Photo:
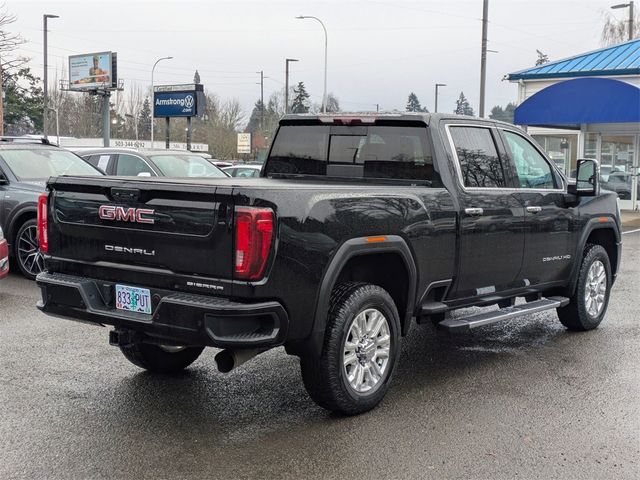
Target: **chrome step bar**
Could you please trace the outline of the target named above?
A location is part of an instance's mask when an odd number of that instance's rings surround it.
[[[464,318],[450,318],[438,323],[439,326],[452,332],[468,332],[476,328],[498,322],[515,318],[526,315],[553,309],[565,306],[569,303],[569,299],[565,297],[554,296],[494,311],[482,313]]]

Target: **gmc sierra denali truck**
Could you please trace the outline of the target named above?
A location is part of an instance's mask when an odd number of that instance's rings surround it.
[[[400,342],[413,322],[435,322],[444,329],[462,332],[531,313],[555,309],[562,324],[570,330],[591,330],[603,320],[621,257],[620,217],[615,194],[600,190],[597,161],[579,160],[576,181],[568,181],[530,137],[514,125],[464,116],[403,115],[285,116],[280,123],[260,178],[167,179],[59,176],[48,181],[48,193],[39,198],[39,241],[47,269],[36,279],[43,293],[38,308],[52,316],[114,327],[108,337],[132,363],[153,372],[173,372],[189,366],[207,346],[223,349],[215,358],[219,369],[226,372],[267,349],[283,345],[288,353],[299,356],[304,386],[321,407],[344,414],[357,414],[373,408],[388,391],[400,353]],[[492,305],[500,308],[466,317],[449,312],[465,307]]]

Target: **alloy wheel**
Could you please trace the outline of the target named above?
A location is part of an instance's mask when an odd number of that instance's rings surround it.
[[[607,277],[606,270],[602,261],[596,260],[591,265],[588,272],[585,289],[585,307],[589,315],[595,318],[599,316],[603,309],[605,304],[607,284]]]
[[[44,259],[40,251],[37,235],[37,228],[34,224],[26,228],[22,231],[20,236],[17,240],[17,253],[18,259],[23,270],[32,276],[36,276],[44,270]]]
[[[390,327],[387,319],[382,312],[374,308],[369,308],[356,315],[352,322],[344,344],[343,353],[343,363],[344,373],[348,384],[356,393],[367,394],[377,389],[381,381],[388,375],[391,342]]]

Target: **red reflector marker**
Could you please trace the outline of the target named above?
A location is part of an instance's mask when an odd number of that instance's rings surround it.
[[[246,207],[235,207],[235,241],[234,270],[236,278],[247,280],[259,280],[263,275],[271,248],[274,230],[274,220],[273,211],[268,208]]]
[[[37,232],[39,244],[39,248],[42,253],[48,253],[48,215],[47,206],[48,194],[45,193],[40,195],[38,199],[37,220]]]

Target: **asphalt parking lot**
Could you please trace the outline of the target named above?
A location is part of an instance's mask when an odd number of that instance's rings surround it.
[[[395,385],[379,408],[357,418],[341,418],[323,411],[308,398],[301,383],[297,358],[287,357],[281,349],[266,353],[228,375],[216,372],[213,351],[207,352],[184,374],[167,377],[149,375],[128,363],[116,348],[108,346],[106,329],[45,317],[33,307],[39,296],[35,285],[14,274],[0,286],[0,478],[484,478],[640,479],[640,268],[640,234],[626,234],[621,273],[612,295],[607,319],[598,330],[579,334],[566,332],[552,312],[485,328],[472,336],[455,336],[417,325],[405,340]]]

